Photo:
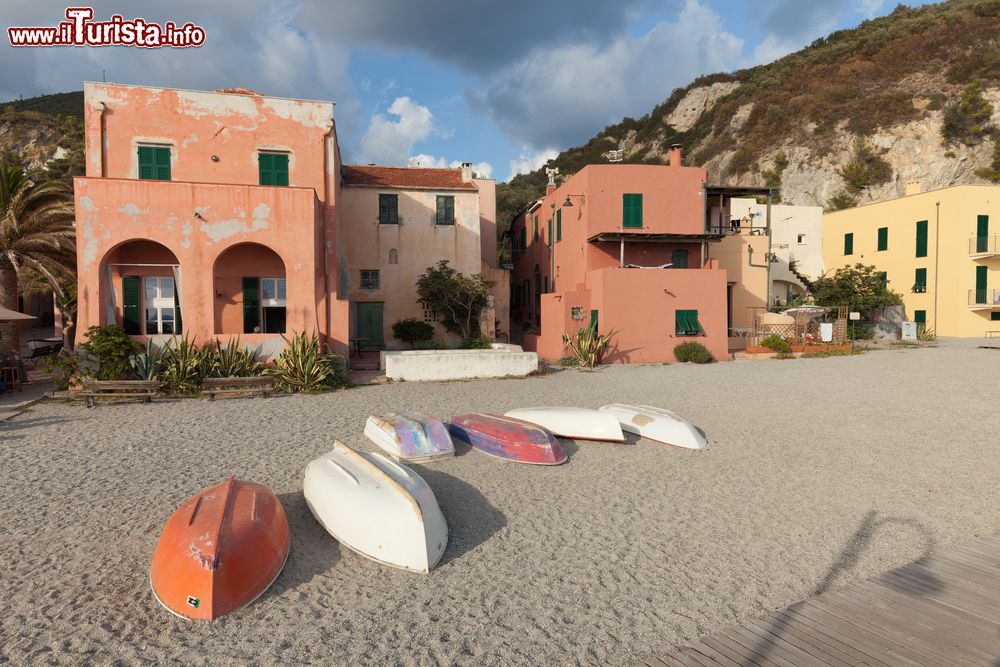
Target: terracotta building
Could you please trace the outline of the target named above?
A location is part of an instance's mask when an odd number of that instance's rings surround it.
[[[684,341],[700,341],[718,360],[728,356],[728,302],[727,275],[709,255],[708,246],[731,233],[730,199],[737,196],[768,195],[767,189],[717,187],[708,185],[706,169],[681,166],[680,146],[671,148],[670,166],[614,164],[586,166],[520,213],[513,225],[512,324],[527,350],[536,350],[543,358],[554,359],[564,356],[563,334],[573,335],[581,328],[594,323],[600,333],[615,332],[606,363],[644,363],[674,360],[673,348]]]
[[[168,336],[182,331],[199,339],[239,337],[273,355],[283,344],[279,334],[316,331],[337,348],[392,346],[391,324],[398,319],[418,314],[414,283],[418,274],[439,259],[448,259],[464,272],[495,271],[506,303],[506,276],[496,268],[494,182],[473,178],[470,169],[387,169],[341,165],[332,103],[266,97],[246,91],[204,92],[91,83],[85,84],[86,176],[75,180],[78,252],[79,336],[91,325],[116,323],[135,336]]]

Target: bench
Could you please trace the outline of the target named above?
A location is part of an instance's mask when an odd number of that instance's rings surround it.
[[[156,381],[84,381],[83,390],[78,396],[85,398],[87,408],[93,408],[97,398],[141,398],[143,403],[150,403],[152,398],[159,393],[160,382]]]
[[[274,378],[267,376],[251,377],[205,378],[202,382],[202,394],[208,395],[210,401],[214,401],[216,394],[227,394],[244,396],[260,395],[266,399],[274,388]]]

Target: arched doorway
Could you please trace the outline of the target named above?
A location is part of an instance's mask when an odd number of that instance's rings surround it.
[[[101,263],[101,288],[100,325],[117,324],[129,335],[172,335],[182,333],[181,268],[175,254],[163,244],[146,239],[138,239],[122,243],[108,251]]]
[[[260,333],[279,334],[286,332],[286,299],[287,289],[285,265],[280,256],[269,247],[255,243],[242,243],[228,248],[219,255],[213,267],[215,334],[251,334]]]

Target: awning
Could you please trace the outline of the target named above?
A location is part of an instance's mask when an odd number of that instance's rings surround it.
[[[14,322],[34,320],[38,318],[8,309],[0,307],[0,323]]]
[[[705,240],[717,240],[726,234],[720,233],[686,234],[658,233],[646,233],[639,231],[634,232],[617,230],[606,232],[600,232],[588,238],[588,242],[618,242],[622,241],[635,242],[662,242],[666,241],[683,242],[693,242]]]

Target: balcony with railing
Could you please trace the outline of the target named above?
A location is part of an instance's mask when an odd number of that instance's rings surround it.
[[[986,259],[1000,257],[1000,235],[994,235],[990,236],[978,236],[969,239],[969,256],[975,259]]]
[[[968,305],[971,310],[983,310],[1000,311],[1000,289],[984,288],[979,289],[972,289],[968,291]]]

